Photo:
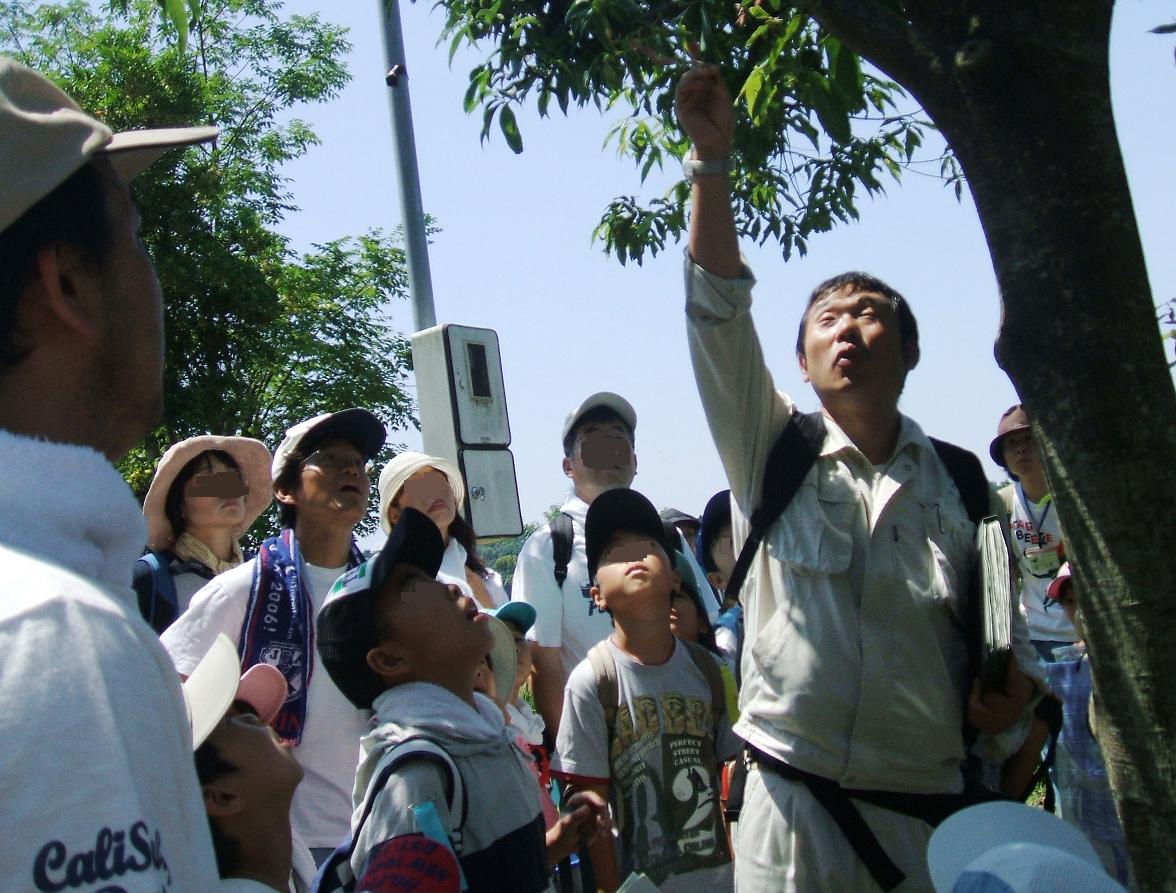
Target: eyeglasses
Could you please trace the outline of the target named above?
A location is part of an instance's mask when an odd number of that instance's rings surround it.
[[[324,471],[339,473],[349,470],[354,469],[370,476],[373,469],[373,463],[361,456],[347,455],[323,451],[316,451],[302,461],[301,465],[314,467]]]

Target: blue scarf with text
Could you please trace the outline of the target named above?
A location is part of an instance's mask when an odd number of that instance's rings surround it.
[[[253,581],[238,646],[243,672],[257,663],[270,664],[280,670],[287,681],[288,689],[286,700],[272,724],[280,738],[299,744],[304,730],[308,690],[314,667],[314,609],[310,594],[303,582],[304,562],[293,529],[285,528],[279,536],[266,539],[261,545],[255,561]],[[353,538],[348,568],[355,567],[364,560]]]

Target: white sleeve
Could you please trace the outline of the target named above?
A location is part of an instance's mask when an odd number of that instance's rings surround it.
[[[736,503],[748,517],[759,500],[767,457],[790,415],[794,404],[788,396],[775,390],[750,314],[753,277],[745,265],[743,278],[726,280],[716,277],[694,264],[687,254],[685,262],[687,327],[690,351],[697,385],[708,423]]]
[[[586,658],[573,671],[568,680],[555,751],[552,760],[552,770],[566,776],[575,776],[595,781],[610,780],[609,745],[603,710],[591,663]]]
[[[558,647],[562,645],[563,605],[562,593],[554,578],[554,560],[549,529],[545,526],[535,531],[525,543],[518,557],[512,585],[512,599],[532,605],[536,612],[536,621],[527,636],[542,647]]]
[[[252,561],[245,564],[215,578],[196,593],[187,609],[160,637],[178,672],[183,675],[190,675],[221,632],[237,645],[246,613],[249,591],[252,581]]]

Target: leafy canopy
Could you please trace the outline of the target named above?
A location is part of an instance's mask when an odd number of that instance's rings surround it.
[[[489,138],[495,119],[506,142],[517,153],[524,149],[515,108],[533,100],[540,117],[550,114],[552,100],[562,112],[591,103],[601,110],[622,109],[627,113],[606,138],[638,165],[643,183],[653,168],[681,161],[690,146],[673,121],[673,90],[694,56],[719,64],[737,101],[747,108],[737,127],[733,184],[736,216],[741,235],[761,243],[775,239],[785,256],[805,252],[808,238],[858,216],[855,204],[862,188],[869,194],[881,190],[884,173],[897,178],[904,168],[921,163],[916,157],[930,122],[899,109],[910,106],[898,85],[862,68],[859,58],[804,14],[778,0],[762,0],[742,7],[727,0],[438,0],[447,13],[442,39],[449,39],[450,60],[463,44],[487,48],[489,56],[470,72],[464,108],[483,111],[482,139]],[[644,202],[632,195],[613,198],[593,234],[623,263],[656,253],[685,230],[689,185],[680,180],[664,195]],[[944,155],[929,162],[960,191],[961,179],[953,157]]]
[[[171,442],[200,433],[237,433],[262,439],[273,449],[288,426],[319,413],[354,406],[370,408],[393,430],[414,422],[412,400],[405,388],[411,353],[406,338],[391,328],[384,307],[407,293],[405,257],[395,238],[379,232],[333,238],[300,255],[275,228],[295,207],[281,165],[306,153],[318,141],[308,125],[291,114],[299,105],[332,100],[350,77],[341,61],[350,48],[343,30],[312,16],[279,16],[280,4],[271,0],[190,0],[193,19],[185,51],[180,49],[174,25],[152,0],[125,0],[103,9],[75,0],[58,4],[0,3],[7,27],[0,31],[0,49],[53,77],[80,104],[117,129],[215,123],[221,132],[213,147],[172,153],[136,179],[134,188],[143,215],[143,236],[155,260],[166,301],[165,417],[160,427],[123,461],[121,469],[140,495],[148,487],[156,459]]]

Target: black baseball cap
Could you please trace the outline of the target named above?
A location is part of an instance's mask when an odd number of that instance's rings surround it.
[[[727,489],[714,494],[707,503],[702,516],[696,549],[696,557],[705,571],[709,573],[719,570],[711,556],[711,549],[720,529],[725,526],[730,526],[732,521],[730,501],[731,491]]]
[[[412,508],[405,508],[381,550],[366,561],[343,575],[333,585],[319,614],[316,625],[316,640],[319,657],[335,685],[359,709],[371,709],[374,699],[387,687],[366,663],[367,653],[378,644],[373,607],[375,596],[398,564],[407,563],[434,579],[442,563],[445,546],[438,528],[428,516]]]
[[[656,509],[646,497],[637,491],[629,488],[616,488],[607,491],[596,497],[589,507],[585,522],[586,555],[590,580],[594,580],[599,562],[605,548],[616,533],[621,531],[646,536],[661,545],[669,557],[673,555],[674,547],[668,543],[663,522]]]

